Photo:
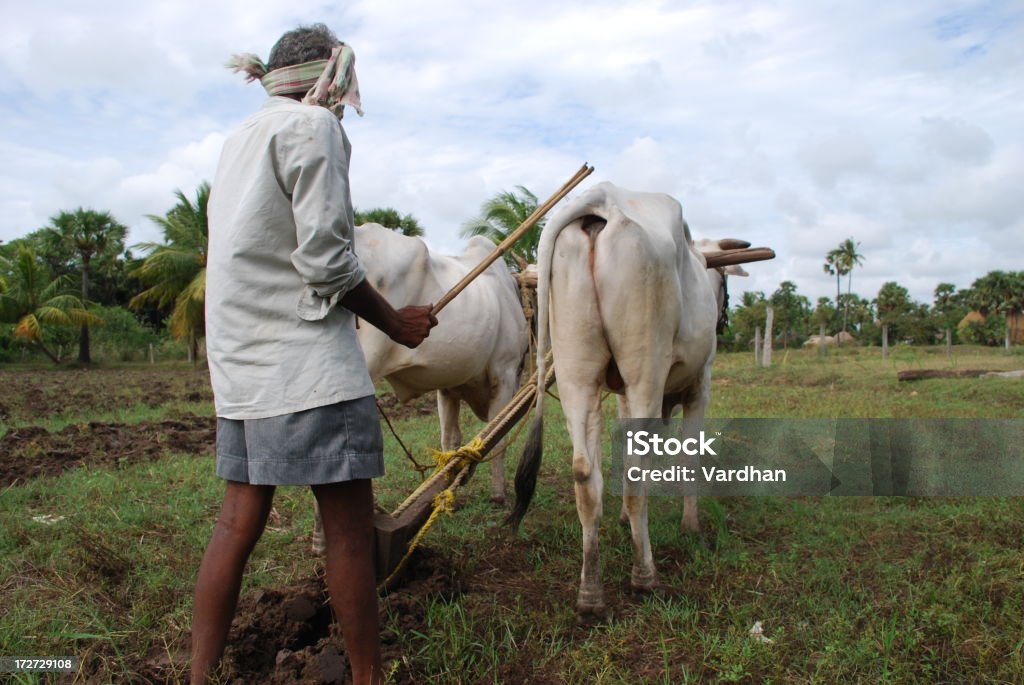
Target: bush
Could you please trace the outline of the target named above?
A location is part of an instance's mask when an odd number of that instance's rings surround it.
[[[970,321],[959,330],[961,339],[970,344],[975,344],[993,346],[1003,345],[1005,340],[1006,320],[1004,316],[996,314],[991,314],[982,321]]]
[[[147,357],[149,344],[158,345],[162,338],[148,326],[140,321],[131,311],[119,306],[113,307],[96,307],[92,310],[103,320],[101,324],[90,328],[93,357],[107,361],[125,361],[142,360]]]

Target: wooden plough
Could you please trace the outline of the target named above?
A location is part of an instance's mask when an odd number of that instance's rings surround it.
[[[478,464],[486,460],[487,456],[526,415],[534,405],[537,392],[545,392],[554,382],[554,370],[549,353],[545,378],[538,379],[536,373],[518,390],[509,403],[466,445],[450,452],[439,453],[435,470],[391,513],[377,512],[374,517],[376,574],[382,590],[389,586],[437,516],[451,508],[455,490],[466,482]],[[565,184],[492,251],[492,253],[460,281],[434,305],[432,312],[436,315],[477,277],[499,258],[535,223],[572,189],[593,172],[593,167],[584,164]],[[732,265],[772,259],[776,254],[769,248],[752,248],[744,241],[723,241],[719,244],[736,246],[704,254],[708,268],[719,268]]]

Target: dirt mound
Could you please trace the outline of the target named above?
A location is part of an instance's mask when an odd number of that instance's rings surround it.
[[[349,663],[337,624],[333,622],[322,577],[311,577],[283,587],[258,590],[240,599],[219,673],[219,681],[231,685],[258,683],[269,685],[306,685],[349,682],[351,676]],[[420,549],[411,560],[406,583],[380,599],[380,615],[383,664],[387,671],[394,662],[398,667],[389,680],[402,685],[422,681],[408,671],[403,658],[402,637],[415,630],[424,630],[427,603],[439,597],[448,601],[461,593],[461,585],[450,562],[441,555],[428,549]],[[173,683],[185,669],[188,648],[186,635],[172,659],[165,654],[153,654],[134,670],[140,683]]]
[[[67,426],[59,432],[51,433],[38,426],[13,428],[0,438],[0,485],[6,486],[34,477],[58,474],[69,468],[85,465],[92,467],[120,466],[158,458],[169,452],[200,453],[212,452],[215,442],[215,418],[201,417],[189,414],[180,419],[147,422],[131,425],[112,423],[92,422]]]

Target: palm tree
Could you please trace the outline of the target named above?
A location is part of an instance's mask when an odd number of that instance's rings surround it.
[[[401,215],[395,208],[385,207],[363,211],[355,210],[354,215],[355,224],[360,225],[371,223],[376,223],[388,228],[395,230],[406,236],[413,237],[421,237],[425,235],[425,231],[411,214]]]
[[[15,252],[12,260],[0,259],[0,266],[7,275],[0,283],[0,310],[4,321],[15,323],[14,335],[34,344],[56,364],[61,362],[44,343],[50,326],[83,326],[97,323],[99,318],[87,311],[80,298],[66,292],[67,279],[62,277],[51,279],[49,274],[32,249],[22,245]]]
[[[50,219],[50,225],[41,231],[41,238],[55,254],[74,255],[81,270],[81,302],[87,306],[89,302],[90,270],[93,259],[115,255],[123,251],[127,228],[115,220],[109,212],[101,212],[80,207],[72,211],[62,211]],[[89,323],[83,321],[80,332],[78,362],[91,363]]]
[[[174,303],[169,322],[169,331],[174,338],[188,340],[190,356],[193,363],[197,360],[198,340],[204,329],[204,313],[208,232],[207,212],[210,190],[210,183],[204,182],[197,188],[195,201],[190,201],[181,190],[176,190],[177,204],[163,216],[149,215],[150,219],[163,229],[165,243],[142,243],[136,247],[148,253],[142,264],[131,273],[150,287],[132,298],[130,306],[137,308],[148,302],[163,307]]]
[[[837,287],[836,304],[837,310],[841,305],[840,301],[841,287],[841,276],[845,274],[841,262],[841,257],[839,249],[833,249],[826,254],[826,260],[823,266],[823,270],[826,274],[836,276],[837,280]]]
[[[479,217],[465,223],[460,232],[461,237],[481,235],[498,244],[523,223],[538,208],[538,201],[535,195],[522,185],[516,187],[516,192],[504,191],[483,203]],[[538,245],[545,220],[541,218],[530,227],[525,233],[505,254],[506,261],[513,270],[523,270],[527,264],[536,262]]]
[[[847,331],[848,311],[849,307],[841,302],[841,276],[848,275],[848,283],[847,302],[852,292],[852,272],[855,267],[863,263],[864,256],[856,251],[860,243],[855,243],[851,237],[841,243],[837,248],[829,251],[826,255],[826,260],[823,266],[823,271],[827,274],[837,276],[837,287],[836,306],[843,309],[843,321],[842,330]]]
[[[853,292],[853,269],[858,266],[864,263],[864,255],[857,252],[857,248],[860,247],[860,243],[854,243],[851,237],[840,243],[839,249],[840,253],[840,259],[847,274],[846,279],[846,306],[843,307],[843,330],[846,331],[847,320],[850,309],[850,296]]]
[[[987,316],[991,313],[1002,314],[1006,318],[1005,335],[1005,345],[1008,350],[1012,342],[1012,325],[1016,317],[1024,313],[1024,272],[993,271],[976,280],[971,287],[970,303],[983,315]]]

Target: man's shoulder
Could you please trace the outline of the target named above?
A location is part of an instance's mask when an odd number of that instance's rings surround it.
[[[303,104],[290,98],[278,97],[270,97],[261,108],[248,117],[244,123],[271,120],[276,121],[283,125],[291,125],[300,126],[304,125],[338,127],[339,123],[337,119],[330,111],[323,107]]]

